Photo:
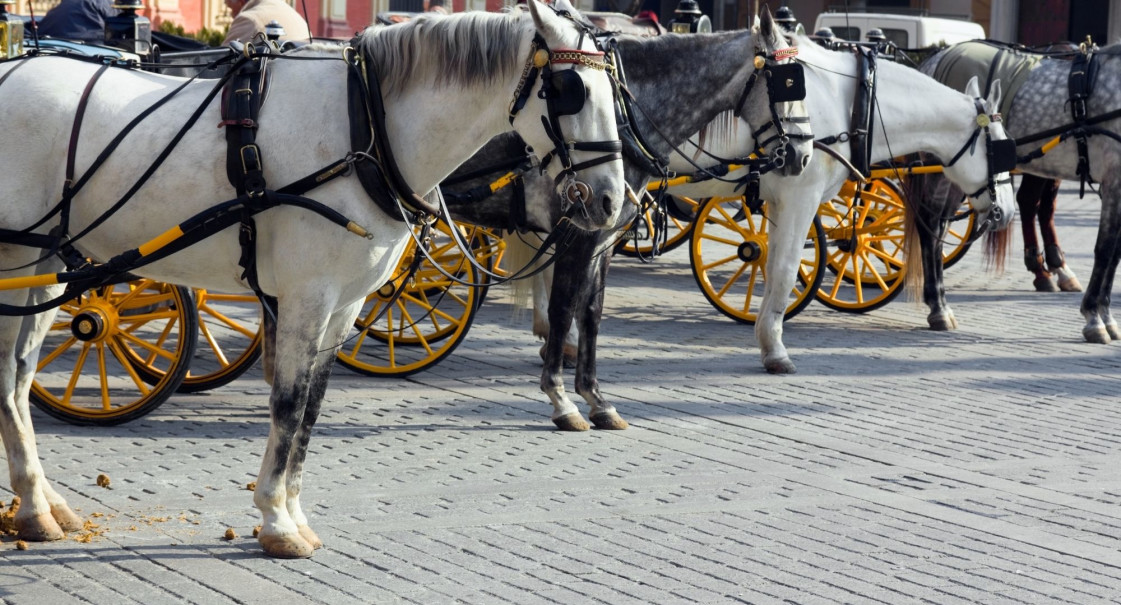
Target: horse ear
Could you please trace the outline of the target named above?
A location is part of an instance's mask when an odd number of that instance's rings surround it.
[[[558,11],[566,11],[575,15],[579,15],[579,13],[575,6],[568,0],[554,0],[551,5]]]
[[[760,13],[757,17],[759,24],[760,32],[765,38],[769,40],[773,39],[774,35],[775,24],[771,13],[769,9],[769,5],[765,4],[760,8]]]
[[[994,113],[999,112],[1000,104],[1002,97],[1002,91],[1001,84],[999,79],[995,79],[993,82],[988,100],[987,99],[989,111]]]
[[[967,83],[965,87],[964,93],[969,96],[975,98],[980,97],[980,91],[977,76],[973,76]]]
[[[557,21],[558,17],[550,8],[542,6],[539,0],[527,0],[527,4],[535,24],[539,32],[551,34],[554,37],[560,37]]]

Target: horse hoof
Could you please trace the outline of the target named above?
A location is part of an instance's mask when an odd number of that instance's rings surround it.
[[[623,430],[628,428],[630,425],[615,412],[604,412],[591,415],[590,418],[596,429],[603,430]]]
[[[1055,292],[1059,291],[1059,287],[1048,277],[1041,276],[1034,278],[1033,285],[1037,292]]]
[[[18,534],[18,538],[26,541],[41,542],[60,540],[66,536],[59,524],[51,514],[43,514],[37,516],[16,521],[16,526]]]
[[[1076,277],[1071,277],[1068,279],[1060,279],[1058,285],[1060,290],[1064,292],[1082,292],[1083,289],[1079,281]]]
[[[1121,340],[1121,330],[1119,328],[1117,323],[1106,323],[1105,328],[1107,333],[1112,340]]]
[[[305,525],[298,526],[298,532],[301,537],[312,546],[313,549],[318,549],[323,547],[323,542],[309,526]]]
[[[955,317],[951,311],[948,310],[944,312],[931,313],[928,317],[928,325],[932,331],[950,331],[958,329],[958,324]]]
[[[51,505],[51,515],[59,526],[65,532],[74,532],[79,531],[84,528],[84,523],[66,504],[60,505]]]
[[[552,419],[559,430],[575,432],[588,431],[590,427],[589,423],[585,420],[579,412],[575,412]]]
[[[1096,327],[1089,327],[1083,328],[1083,335],[1086,341],[1090,343],[1101,344],[1107,344],[1111,342],[1111,339],[1107,331],[1104,326],[1100,326]]]
[[[792,374],[796,373],[796,367],[794,363],[787,358],[765,361],[764,366],[766,371],[771,374]]]
[[[288,559],[309,558],[314,554],[314,547],[299,534],[267,535],[261,534],[258,538],[259,543],[267,555],[276,558]]]

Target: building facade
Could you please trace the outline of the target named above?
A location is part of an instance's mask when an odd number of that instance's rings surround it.
[[[394,11],[418,12],[422,10],[423,0],[287,0],[301,15],[306,15],[312,34],[317,37],[347,38],[373,23],[379,13]],[[169,21],[180,25],[188,32],[196,32],[205,27],[209,29],[224,29],[232,19],[223,0],[141,0],[146,4],[143,14],[151,20],[155,29],[163,21]],[[498,11],[504,6],[504,0],[450,0],[450,6],[455,13],[470,10]],[[59,0],[17,0],[11,12],[23,15],[33,14],[40,16],[56,4]],[[580,0],[574,3],[579,9],[590,10],[594,0]]]

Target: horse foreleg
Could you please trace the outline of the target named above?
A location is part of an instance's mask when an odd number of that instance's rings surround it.
[[[1118,337],[1117,323],[1112,319],[1109,309],[1111,288],[1118,261],[1118,254],[1121,254],[1121,198],[1121,177],[1108,173],[1099,186],[1102,199],[1101,219],[1094,250],[1094,264],[1090,279],[1086,287],[1081,306],[1081,311],[1086,323],[1083,328],[1083,336],[1089,342],[1104,344]]]
[[[1039,202],[1039,210],[1038,219],[1044,247],[1044,256],[1049,270],[1056,276],[1059,289],[1065,292],[1077,292],[1082,291],[1082,287],[1077,277],[1065,262],[1065,257],[1059,245],[1054,222],[1055,206],[1060,180],[1052,180],[1047,182],[1043,189]]]
[[[350,330],[361,307],[363,300],[358,300],[350,307],[333,315],[326,331],[322,346],[314,363],[314,369],[302,420],[295,436],[295,446],[290,453],[287,467],[286,506],[289,514],[297,526],[299,535],[315,549],[321,548],[323,543],[316,533],[312,530],[300,503],[300,495],[302,488],[302,475],[312,429],[319,415],[333,365],[338,351]]]
[[[763,299],[758,314],[755,330],[763,365],[767,372],[774,374],[796,373],[796,367],[789,356],[782,340],[784,316],[794,284],[808,232],[817,206],[798,200],[790,202],[768,204],[768,219],[773,223],[769,236]]]
[[[596,350],[599,325],[602,317],[605,283],[611,252],[607,250],[593,261],[594,272],[587,289],[586,303],[580,306],[576,314],[580,333],[578,363],[576,368],[575,389],[591,407],[589,418],[597,429],[616,430],[626,429],[629,425],[617,412],[614,406],[606,402],[600,392],[596,369]]]
[[[548,312],[551,289],[550,285],[553,279],[554,268],[552,265],[532,277],[533,305],[533,335],[547,340],[550,334]],[[563,362],[565,367],[572,367],[576,365],[578,336],[574,325],[565,333],[563,349]],[[543,345],[540,350],[540,355],[544,361],[547,345]]]
[[[297,478],[290,476],[290,468],[302,466],[307,437],[302,431],[310,431],[310,426],[305,426],[310,397],[319,379],[325,380],[321,351],[328,324],[325,309],[330,307],[325,301],[308,297],[302,300],[280,301],[277,325],[273,383],[270,404],[271,423],[268,441],[254,493],[254,503],[262,513],[263,521],[258,540],[267,555],[282,558],[303,558],[312,556],[315,547],[300,534],[300,524],[290,512],[290,496],[294,488],[297,512],[300,486]],[[317,416],[319,407],[315,403],[313,416]],[[306,526],[306,517],[299,520]]]
[[[591,268],[595,236],[591,234],[579,233],[564,253],[557,256],[553,271],[553,281],[548,302],[548,331],[543,351],[543,363],[541,379],[541,389],[549,398],[554,409],[551,419],[559,429],[569,431],[584,431],[591,427],[567,395],[564,388],[563,363],[565,334],[570,331],[576,307],[584,302],[588,288],[592,281]]]
[[[919,239],[923,284],[922,293],[923,301],[930,310],[927,318],[929,329],[936,331],[947,331],[957,329],[958,324],[945,296],[944,271],[942,251],[942,243],[950,225],[943,217],[950,215],[955,210],[947,207],[954,195],[945,195],[941,205],[934,201],[915,207],[911,211],[915,212],[916,227],[915,231]]]
[[[81,529],[82,522],[47,481],[38,456],[29,404],[29,394],[41,345],[56,313],[52,310],[35,316],[23,317],[7,317],[0,319],[0,342],[10,343],[0,354],[0,382],[3,386],[3,400],[0,404],[0,438],[5,446],[12,488],[22,501],[13,520],[20,539],[35,541],[57,540],[65,536],[64,532]],[[37,291],[9,302],[35,304],[60,293],[61,287]]]

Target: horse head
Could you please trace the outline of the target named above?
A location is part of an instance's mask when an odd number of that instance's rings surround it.
[[[540,158],[542,169],[552,177],[565,215],[575,226],[588,230],[614,227],[625,199],[620,143],[614,109],[614,90],[602,52],[573,9],[557,10],[535,0],[528,2],[537,33],[529,49],[511,113],[511,122],[517,132]]]
[[[782,170],[785,175],[800,175],[808,164],[813,150],[813,137],[805,104],[806,88],[802,65],[795,61],[798,49],[790,44],[775,23],[769,9],[762,10],[762,17],[754,28],[756,53],[754,63],[756,71],[752,78],[762,79],[765,85],[750,93],[738,110],[752,128],[756,142],[769,156],[782,158]]]
[[[988,99],[982,98],[977,78],[973,77],[966,85],[965,94],[973,98],[977,113],[976,124],[972,134],[955,156],[945,163],[946,175],[965,191],[979,215],[977,235],[989,231],[1001,231],[1009,225],[1014,215],[1015,199],[1009,172],[1016,164],[1016,142],[1007,136],[998,110],[1001,97],[1001,88],[999,80],[994,81]]]

